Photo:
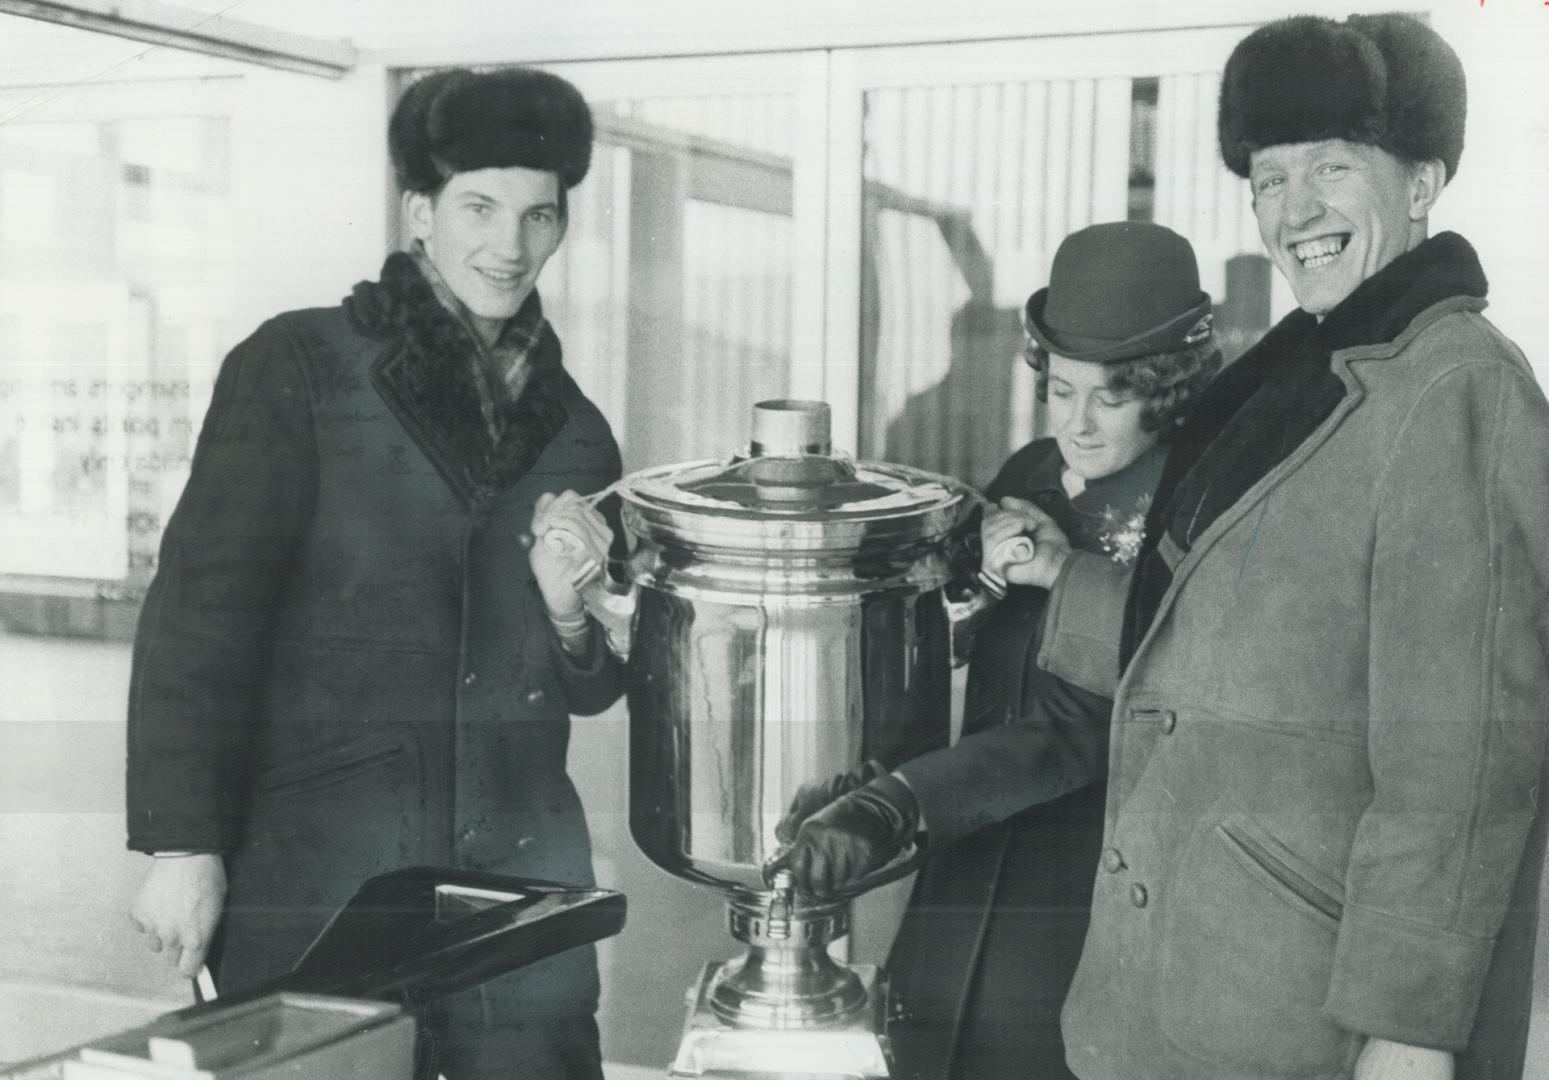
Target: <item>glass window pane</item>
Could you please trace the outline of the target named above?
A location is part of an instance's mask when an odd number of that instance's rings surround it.
[[[233,265],[230,216],[228,122],[224,116],[135,116],[135,93],[125,91],[114,108],[88,121],[21,121],[0,125],[0,530],[11,540],[0,549],[0,573],[94,580],[134,592],[150,580],[163,522],[186,478],[193,435],[207,399],[215,363],[230,344],[229,293],[212,280],[211,268]]]
[[[861,453],[959,476],[979,485],[989,481],[1009,451],[1033,436],[1036,420],[1030,376],[1018,361],[1022,342],[1019,310],[1029,293],[1044,281],[1053,252],[1064,235],[1093,222],[1127,217],[1132,83],[1127,79],[1067,79],[966,85],[924,85],[872,90],[865,97],[861,358]]]
[[[1217,159],[1214,125],[1218,72],[1179,76],[1079,78],[973,84],[935,83],[871,89],[865,94],[860,349],[860,452],[954,475],[980,485],[989,482],[1010,451],[1043,432],[1030,374],[1021,363],[1021,307],[1030,293],[1046,284],[1052,257],[1063,237],[1096,221],[1155,220],[1189,237],[1199,257],[1203,287],[1215,297],[1223,352],[1231,360],[1261,335],[1269,323],[1271,280],[1243,185]]]
[[[790,381],[792,300],[792,98],[770,94],[593,101],[597,131],[592,170],[572,195],[570,233],[541,285],[547,310],[565,344],[566,366],[610,418],[623,449],[626,469],[673,461],[719,456],[746,443],[751,403],[787,395]]]
[[[1260,241],[1246,183],[1226,169],[1219,156],[1215,128],[1220,72],[1164,76],[1158,80],[1154,133],[1156,159],[1154,220],[1189,237],[1200,263],[1201,285],[1216,300],[1217,334],[1226,360],[1233,360],[1266,331],[1271,323],[1272,290],[1285,288],[1283,280],[1273,273]],[[1283,315],[1291,306],[1288,299],[1277,304],[1276,316]]]

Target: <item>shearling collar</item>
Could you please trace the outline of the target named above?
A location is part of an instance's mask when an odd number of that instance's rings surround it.
[[[1462,236],[1445,231],[1421,243],[1366,280],[1320,322],[1303,310],[1294,311],[1225,371],[1200,396],[1185,425],[1175,434],[1150,514],[1127,605],[1120,663],[1125,666],[1144,636],[1172,579],[1171,569],[1157,548],[1165,535],[1177,552],[1187,552],[1198,537],[1245,493],[1286,458],[1329,417],[1346,393],[1345,384],[1333,370],[1332,355],[1339,350],[1390,343],[1431,306],[1456,296],[1484,297],[1489,287],[1474,251]]]
[[[409,252],[419,273],[429,285],[442,306],[461,326],[477,351],[471,368],[481,405],[481,411],[492,441],[498,442],[503,432],[506,407],[517,400],[528,376],[528,355],[541,339],[546,325],[538,292],[531,290],[515,315],[506,320],[493,344],[486,344],[479,335],[472,313],[443,278],[420,241],[416,241]]]
[[[546,324],[529,354],[529,376],[518,398],[503,404],[498,440],[482,419],[481,395],[476,381],[477,345],[469,331],[443,307],[408,253],[391,254],[383,265],[380,282],[359,282],[343,305],[357,331],[386,341],[389,346],[372,368],[372,383],[444,479],[466,506],[479,507],[524,475],[569,419],[563,403],[564,377],[559,342]]]

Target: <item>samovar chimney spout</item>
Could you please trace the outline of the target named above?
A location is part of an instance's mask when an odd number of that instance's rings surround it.
[[[831,414],[828,404],[820,400],[780,399],[757,403],[753,410],[753,426],[750,456],[784,456],[827,455],[831,453]]]

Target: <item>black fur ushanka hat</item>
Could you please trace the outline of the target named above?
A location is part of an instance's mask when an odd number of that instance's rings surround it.
[[[389,144],[398,182],[405,191],[434,192],[455,172],[518,166],[555,172],[567,189],[575,186],[585,177],[591,158],[593,131],[591,112],[574,85],[553,74],[527,68],[510,68],[482,73],[461,69],[439,71],[418,80],[402,95],[389,124]]]
[[[1431,28],[1407,15],[1351,15],[1344,23],[1317,16],[1296,16],[1264,25],[1239,42],[1226,65],[1219,100],[1218,131],[1221,155],[1228,169],[1246,178],[1252,151],[1273,145],[1338,139],[1375,146],[1407,161],[1442,160],[1449,181],[1455,175],[1463,147],[1467,90],[1462,65],[1451,47]]]

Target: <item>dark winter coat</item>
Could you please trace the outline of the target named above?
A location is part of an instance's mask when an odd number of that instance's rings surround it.
[[[230,354],[219,374],[184,494],[168,526],[136,640],[129,720],[129,844],[139,850],[191,849],[224,853],[230,882],[216,974],[223,987],[239,988],[287,971],[338,906],[369,876],[414,863],[458,866],[574,883],[592,883],[589,841],[580,803],[565,770],[570,713],[595,714],[617,699],[622,686],[618,664],[596,641],[583,663],[571,661],[552,635],[519,535],[529,528],[537,496],[567,488],[596,492],[619,476],[620,456],[607,422],[563,371],[558,340],[548,328],[529,356],[531,375],[497,445],[480,419],[466,332],[441,306],[407,255],[394,255],[384,267],[382,283],[363,283],[342,307],[288,313],[267,322]],[[590,1015],[599,990],[592,950],[586,947],[485,985],[485,1016]]]
[[[901,1079],[1067,1077],[1058,1016],[1086,934],[1094,868],[1101,844],[1111,700],[1068,684],[1035,666],[1036,639],[1048,593],[1014,585],[976,632],[971,654],[962,738],[952,747],[899,766],[921,806],[932,852],[915,885],[888,963],[894,999],[901,1012],[890,1031]],[[1054,439],[1041,439],[1014,453],[985,492],[992,501],[1010,495],[1030,500],[1055,518],[1075,546],[1128,564],[1138,546],[1138,534],[1166,453],[1155,447],[1115,474],[1093,481],[1072,501],[1060,482],[1064,463]]]
[[[1062,1019],[1071,1068],[1087,1080],[1238,1080],[1347,1077],[1367,1035],[1458,1052],[1458,1080],[1520,1077],[1530,1008],[1538,887],[1544,841],[1543,789],[1549,679],[1549,408],[1522,354],[1483,317],[1485,282],[1471,247],[1444,232],[1370,277],[1320,323],[1296,311],[1212,383],[1171,450],[1132,585],[1097,556],[1073,554],[1051,592],[1039,661],[1054,672],[1115,695],[1103,859],[1095,881],[1091,931]],[[1116,681],[1127,596],[1133,656]]]

